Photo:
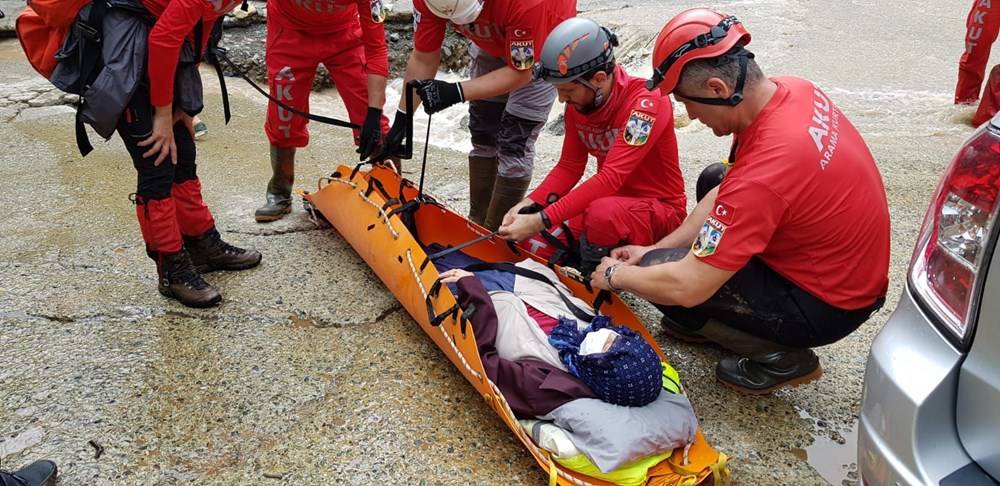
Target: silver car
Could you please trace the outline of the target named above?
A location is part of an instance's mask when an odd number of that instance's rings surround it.
[[[978,129],[960,150],[942,178],[924,220],[911,261],[906,286],[897,309],[873,343],[866,368],[859,434],[858,464],[864,485],[915,485],[922,484],[959,485],[996,484],[1000,477],[1000,322],[1000,252],[994,251],[998,241],[998,194],[1000,190],[1000,115]]]

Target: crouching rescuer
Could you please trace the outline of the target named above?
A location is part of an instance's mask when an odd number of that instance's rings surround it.
[[[875,160],[859,133],[825,93],[808,80],[791,77],[766,78],[745,47],[751,36],[737,18],[702,8],[683,11],[666,24],[656,42],[653,55],[654,75],[648,86],[683,102],[692,120],[699,120],[719,136],[733,135],[728,171],[678,228],[653,246],[626,246],[614,250],[591,276],[593,285],[604,289],[627,290],[656,304],[664,313],[662,324],[668,334],[686,341],[713,341],[736,353],[719,361],[715,375],[724,384],[746,393],[761,394],[821,377],[819,357],[809,348],[831,344],[852,333],[883,305],[888,284],[890,230],[886,194]]]
[[[679,166],[672,105],[669,96],[648,92],[645,79],[633,77],[615,63],[614,50],[617,40],[610,31],[589,19],[577,17],[563,22],[547,37],[535,75],[554,86],[561,101],[565,103],[565,136],[560,160],[539,186],[527,197],[507,212],[500,228],[500,236],[515,241],[524,241],[529,250],[556,263],[575,267],[588,275],[613,248],[625,244],[650,245],[677,228],[687,214],[683,179]],[[597,173],[577,186],[583,176],[590,155],[597,160]]]
[[[158,292],[191,307],[204,307],[216,304],[222,299],[219,291],[204,281],[200,274],[215,270],[240,270],[257,266],[261,259],[261,253],[232,246],[221,239],[212,215],[202,197],[201,184],[196,173],[196,151],[193,135],[192,116],[202,110],[202,91],[197,65],[207,41],[207,36],[214,21],[236,5],[236,1],[208,2],[204,0],[145,0],[144,7],[156,19],[147,36],[135,37],[137,52],[148,49],[147,82],[140,82],[120,118],[117,131],[131,156],[138,175],[138,185],[134,198],[136,213],[148,254],[156,263],[159,279]]]

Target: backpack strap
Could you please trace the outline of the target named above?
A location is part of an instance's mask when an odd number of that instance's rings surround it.
[[[103,31],[103,20],[108,4],[106,0],[97,0],[92,3],[86,18],[81,18],[74,24],[79,34],[78,65],[80,75],[77,88],[80,98],[75,118],[76,143],[81,155],[85,156],[93,150],[84,126],[82,115],[86,99],[84,95],[99,67],[103,62],[102,55]]]

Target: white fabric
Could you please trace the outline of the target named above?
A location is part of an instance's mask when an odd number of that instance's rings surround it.
[[[576,447],[565,431],[558,427],[547,421],[531,420],[519,420],[520,424],[527,434],[531,436],[536,445],[552,453],[555,458],[562,459],[566,459],[574,457],[581,453]]]
[[[551,286],[533,279],[519,276],[515,276],[514,293],[526,303],[541,312],[555,319],[563,316],[577,320],[578,328],[582,330],[589,325],[589,323],[575,319],[574,315]],[[575,305],[588,313],[593,314],[593,308],[586,302],[574,296],[572,292],[560,281],[554,271],[544,265],[533,260],[529,259],[516,263],[516,265],[544,275],[560,289],[563,294],[568,297]]]
[[[521,299],[513,293],[502,291],[498,291],[490,294],[498,319],[498,326],[495,346],[499,357],[508,360],[517,360],[525,358],[531,358],[540,360],[563,371],[567,371],[566,367],[560,360],[557,350],[549,344],[548,337],[533,318],[529,315],[527,309]]]
[[[610,329],[603,328],[597,331],[587,333],[580,345],[578,354],[581,356],[604,353],[610,346],[610,345],[619,335]]]
[[[437,16],[446,19],[450,19],[455,25],[466,25],[472,23],[477,19],[483,8],[483,0],[426,0],[426,4],[430,11]]]

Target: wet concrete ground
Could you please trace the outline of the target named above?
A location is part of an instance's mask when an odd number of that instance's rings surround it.
[[[265,260],[257,270],[208,276],[225,294],[222,306],[208,310],[189,310],[156,294],[154,266],[145,256],[128,196],[136,178],[119,140],[113,139],[83,160],[75,151],[71,115],[58,107],[0,119],[0,207],[7,209],[0,223],[0,454],[5,469],[46,456],[60,463],[63,484],[257,483],[337,484],[393,483],[416,480],[428,484],[543,484],[534,462],[344,241],[331,230],[318,228],[298,209],[284,221],[262,227],[251,220],[268,178],[261,98],[237,83],[233,90],[234,120],[224,127],[214,81],[206,70],[208,136],[199,146],[199,173],[220,228],[233,243],[261,249]],[[821,484],[855,480],[851,434],[859,406],[863,370],[868,347],[897,301],[919,222],[940,172],[971,129],[965,124],[973,110],[950,105],[967,6],[926,0],[900,4],[790,0],[719,2],[718,6],[742,17],[755,36],[751,47],[767,74],[798,74],[818,82],[862,132],[881,166],[893,216],[893,254],[889,304],[858,332],[839,343],[818,350],[826,375],[818,382],[763,398],[742,397],[714,382],[713,366],[721,350],[667,342],[656,330],[659,314],[646,304],[635,305],[681,373],[709,441],[735,459],[731,465],[736,484]],[[580,1],[584,14],[614,26],[629,48],[618,55],[645,74],[650,40],[669,15],[695,3]],[[435,117],[427,186],[449,204],[465,209],[465,167],[460,130],[461,108]],[[308,189],[335,165],[355,160],[347,132],[313,125],[311,146],[299,154],[298,185]],[[690,191],[699,169],[726,156],[728,143],[696,123],[678,130],[682,165]],[[0,88],[37,79],[20,56],[16,41],[0,42]],[[539,144],[538,181],[558,156],[559,138],[547,134]],[[316,112],[344,114],[334,94],[324,93],[313,105]]]

